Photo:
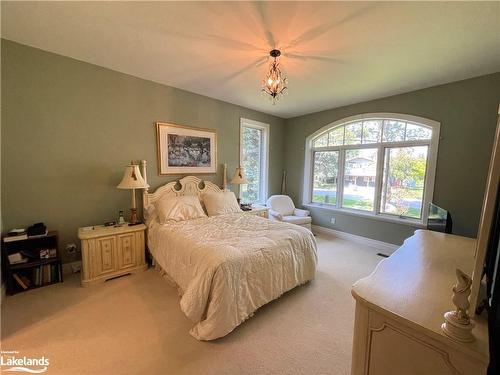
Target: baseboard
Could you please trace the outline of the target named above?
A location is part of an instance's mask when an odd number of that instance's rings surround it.
[[[312,225],[312,229],[314,233],[325,234],[344,239],[350,240],[358,243],[376,248],[382,251],[382,252],[392,254],[396,249],[400,247],[399,245],[392,244],[381,241],[376,240],[361,236],[329,228],[316,225]]]
[[[74,261],[76,262],[66,263],[62,264],[62,268],[63,274],[70,274],[79,272],[81,270],[82,262],[83,261]]]

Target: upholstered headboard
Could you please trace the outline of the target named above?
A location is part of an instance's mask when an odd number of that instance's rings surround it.
[[[203,194],[211,192],[222,192],[222,190],[215,184],[209,181],[204,181],[194,176],[186,176],[177,181],[173,181],[157,188],[155,192],[149,193],[148,189],[143,189],[143,207],[145,212],[153,203],[162,197],[167,196],[173,196],[171,197],[186,195],[196,195],[201,199]],[[146,162],[144,159],[141,163],[141,172],[147,183]]]

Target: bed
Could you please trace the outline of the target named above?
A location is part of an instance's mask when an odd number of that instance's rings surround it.
[[[150,194],[146,189],[143,195],[145,217],[148,228],[148,247],[156,266],[168,279],[176,284],[181,295],[180,306],[185,315],[195,324],[189,333],[198,340],[213,340],[227,335],[262,306],[297,286],[314,279],[317,259],[315,238],[309,230],[292,224],[272,221],[242,212],[162,224],[156,219],[153,207],[156,200],[183,195],[195,195],[202,200],[204,194],[223,191],[216,185],[189,175],[176,182],[168,183]]]

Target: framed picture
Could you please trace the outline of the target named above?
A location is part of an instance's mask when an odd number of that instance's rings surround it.
[[[216,173],[217,163],[217,138],[215,130],[206,129],[177,125],[166,123],[156,123],[157,131],[158,163],[160,175],[181,174],[209,174]]]

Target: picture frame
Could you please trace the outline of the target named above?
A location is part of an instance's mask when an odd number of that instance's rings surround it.
[[[158,171],[159,175],[210,174],[216,174],[217,170],[217,134],[215,130],[174,124],[161,122],[156,122],[157,138]]]

